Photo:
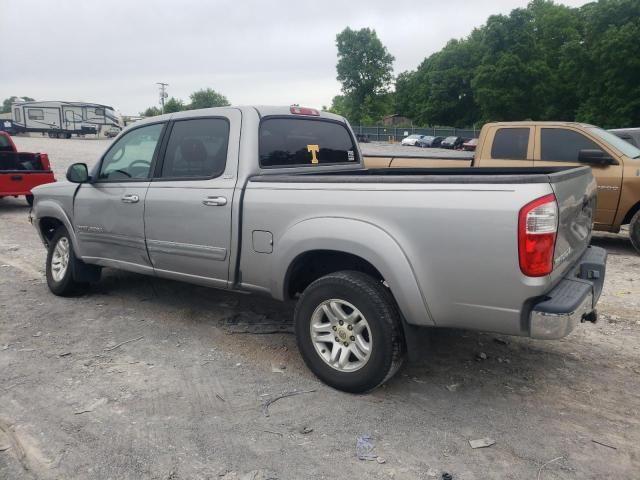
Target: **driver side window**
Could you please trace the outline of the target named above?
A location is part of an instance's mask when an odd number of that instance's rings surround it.
[[[117,181],[136,179],[144,180],[148,178],[153,157],[165,124],[154,124],[148,126],[135,129],[120,138],[109,150],[105,156],[101,165],[98,180]]]

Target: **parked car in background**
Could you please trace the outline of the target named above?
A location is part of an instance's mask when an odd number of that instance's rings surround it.
[[[449,136],[444,139],[441,143],[440,147],[442,148],[449,149],[457,149],[461,148],[463,143],[464,143],[464,139],[461,137],[453,136]]]
[[[567,336],[581,320],[596,320],[595,308],[605,277],[606,250],[589,246],[597,189],[590,168],[495,169],[401,170],[365,168],[354,133],[344,118],[325,112],[294,106],[217,108],[179,112],[145,119],[132,125],[112,143],[90,173],[85,163],[71,164],[65,182],[36,188],[32,222],[47,248],[46,279],[52,293],[62,296],[76,294],[85,283],[99,280],[101,266],[219,288],[267,294],[279,300],[296,300],[294,320],[297,345],[306,364],[320,379],[335,388],[352,392],[365,392],[390,379],[401,365],[405,354],[427,348],[418,332],[420,327],[468,328],[545,339]]]
[[[640,128],[627,128],[623,129],[615,129],[609,130],[610,132],[635,146],[635,147],[640,148]]]
[[[439,147],[444,137],[436,136],[429,136],[425,135],[415,143],[418,146],[424,148],[434,148]]]
[[[466,151],[475,151],[478,143],[478,139],[477,138],[473,138],[464,142],[462,146],[462,149]]]
[[[370,143],[370,135],[368,134],[357,134],[356,137],[358,142],[361,143]]]
[[[401,145],[410,146],[416,146],[418,141],[424,137],[424,135],[414,134],[406,137],[401,141]]]
[[[51,169],[47,154],[19,152],[9,134],[5,132],[0,132],[0,198],[8,196],[24,196],[29,204],[33,205],[33,196],[31,190],[39,185],[55,182],[55,178]]]
[[[119,134],[121,130],[119,127],[111,126],[104,130],[103,129],[103,133],[106,137],[111,138],[115,137]]]

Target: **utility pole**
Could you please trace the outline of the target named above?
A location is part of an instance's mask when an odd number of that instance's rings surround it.
[[[159,86],[160,92],[161,114],[165,113],[164,112],[165,99],[166,99],[168,95],[166,92],[166,88],[169,84],[168,83],[156,82]]]

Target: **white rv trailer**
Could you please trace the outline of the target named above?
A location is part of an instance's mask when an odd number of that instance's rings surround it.
[[[72,134],[80,135],[91,134],[99,134],[103,128],[114,128],[122,129],[121,117],[112,107],[100,104],[80,102],[46,101],[31,101],[29,102],[17,102],[12,105],[12,119],[16,132],[41,132],[46,133],[53,138],[70,138]]]

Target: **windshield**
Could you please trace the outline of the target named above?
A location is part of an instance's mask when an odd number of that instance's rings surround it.
[[[588,129],[594,134],[602,140],[619,150],[626,156],[630,158],[640,158],[640,150],[630,143],[609,132],[597,127],[589,127]]]
[[[457,137],[453,136],[445,138],[444,142],[452,142],[456,141]]]

